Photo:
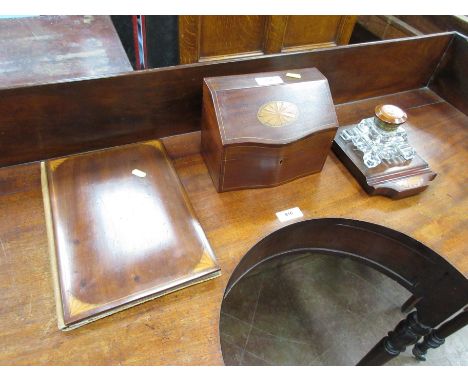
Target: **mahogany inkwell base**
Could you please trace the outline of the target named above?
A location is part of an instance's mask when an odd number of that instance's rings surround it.
[[[332,149],[336,155],[343,163],[368,194],[373,195],[381,195],[389,197],[393,199],[399,199],[417,194],[426,189],[430,182],[438,175],[432,171],[429,166],[417,153],[412,160],[400,166],[394,166],[390,167],[383,163],[373,168],[367,168],[362,161],[362,155],[353,147],[352,143],[345,142],[340,136],[341,131],[350,126],[346,126],[339,129],[332,145]]]

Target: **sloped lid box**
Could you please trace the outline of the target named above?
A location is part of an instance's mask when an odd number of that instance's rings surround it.
[[[214,184],[218,192],[240,189],[276,186],[300,177],[321,171],[330,148],[338,126],[336,114],[327,79],[315,67],[297,70],[205,78],[203,86],[203,107],[201,139],[203,156]]]

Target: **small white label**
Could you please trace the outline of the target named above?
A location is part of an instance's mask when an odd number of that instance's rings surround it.
[[[146,173],[138,169],[134,169],[133,171],[132,169],[132,174],[136,176],[141,178],[146,177]]]
[[[271,77],[267,77],[255,78],[256,81],[258,85],[262,86],[266,86],[271,85],[280,84],[284,83],[280,76],[272,76]]]
[[[286,76],[292,78],[301,79],[301,74],[297,73],[292,73],[288,72],[287,74],[286,72]]]
[[[302,217],[303,217],[303,213],[301,211],[297,206],[293,208],[282,211],[276,213],[277,218],[281,221],[279,222],[284,222]]]

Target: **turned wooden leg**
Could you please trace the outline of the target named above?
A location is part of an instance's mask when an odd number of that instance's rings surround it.
[[[413,355],[420,361],[424,361],[426,360],[425,356],[427,352],[427,350],[431,348],[435,349],[442,345],[447,337],[459,330],[468,324],[468,310],[466,309],[461,313],[457,315],[457,316],[441,325],[440,327],[432,331],[424,337],[424,339],[421,343],[417,343],[414,347],[412,351]]]
[[[375,366],[382,365],[398,355],[405,350],[407,346],[417,343],[420,338],[430,332],[431,328],[419,322],[417,316],[417,312],[415,311],[407,316],[404,320],[400,321],[394,330],[389,332],[387,336],[382,339],[358,364],[358,366]]]
[[[401,310],[402,313],[409,313],[421,299],[421,297],[417,297],[414,295],[413,295],[402,305]]]

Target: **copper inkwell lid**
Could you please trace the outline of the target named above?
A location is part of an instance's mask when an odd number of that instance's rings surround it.
[[[407,119],[407,114],[403,110],[396,106],[392,105],[384,105],[380,104],[375,109],[375,114],[377,118],[384,122],[388,124],[395,125],[399,125],[404,123]]]

